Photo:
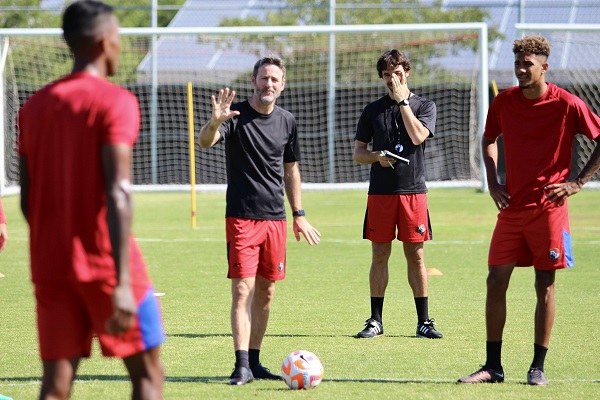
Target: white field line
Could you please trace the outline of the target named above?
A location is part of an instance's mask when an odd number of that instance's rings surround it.
[[[136,237],[136,241],[143,243],[175,243],[180,242],[184,243],[189,242],[193,243],[204,242],[223,242],[225,238],[208,237],[188,238],[172,238],[168,239],[162,238],[152,238]],[[455,241],[442,241],[433,240],[425,242],[428,246],[435,245],[473,245],[488,244],[489,240],[484,241],[480,240],[464,241],[459,240]],[[363,239],[336,239],[322,238],[320,243],[331,243],[350,244],[365,243],[369,241]],[[600,245],[600,240],[594,240],[582,241],[574,240],[573,245]],[[27,237],[20,237],[10,236],[10,241],[26,241],[30,239]],[[289,243],[295,242],[294,236],[287,237]],[[304,241],[303,237],[300,241]]]

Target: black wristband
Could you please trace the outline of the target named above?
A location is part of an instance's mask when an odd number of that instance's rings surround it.
[[[299,216],[305,216],[306,214],[304,210],[300,209],[301,210],[293,211],[293,215],[294,217]]]

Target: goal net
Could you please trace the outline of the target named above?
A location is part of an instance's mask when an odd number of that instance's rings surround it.
[[[190,184],[190,162],[187,83],[191,81],[195,132],[211,117],[210,96],[225,86],[236,90],[239,101],[252,95],[250,78],[253,65],[262,56],[273,54],[283,57],[287,68],[287,84],[278,104],[296,116],[302,149],[301,173],[303,182],[345,187],[350,184],[364,184],[368,179],[369,166],[359,165],[352,160],[356,125],[363,108],[369,103],[388,93],[376,70],[376,60],[384,51],[395,48],[407,53],[411,61],[410,90],[434,101],[437,106],[436,135],[426,141],[426,177],[429,182],[481,182],[480,149],[479,141],[488,103],[487,60],[487,28],[483,23],[461,24],[380,25],[294,27],[178,28],[122,28],[122,54],[118,73],[112,80],[132,91],[139,99],[142,115],[142,125],[139,139],[134,149],[134,184],[167,189]],[[2,127],[1,143],[2,172],[0,189],[18,187],[18,168],[16,120],[18,109],[28,97],[43,85],[69,72],[71,65],[71,57],[59,30],[0,30],[2,49]],[[202,149],[194,147],[196,185],[213,185],[226,183],[224,146],[220,144],[210,149]]]

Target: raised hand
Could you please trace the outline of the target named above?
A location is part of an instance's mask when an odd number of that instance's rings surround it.
[[[410,91],[407,85],[407,78],[406,73],[403,68],[399,68],[399,72],[392,74],[391,81],[391,86],[392,92],[394,99],[398,102],[408,98],[410,95]]]
[[[228,88],[220,90],[217,99],[213,94],[211,97],[212,109],[212,119],[219,124],[241,114],[237,111],[231,111],[230,108],[233,101],[235,97],[236,92],[232,91]]]

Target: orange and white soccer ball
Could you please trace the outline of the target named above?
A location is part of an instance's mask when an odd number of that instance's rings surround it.
[[[290,389],[310,389],[315,387],[320,383],[323,378],[324,374],[323,366],[319,358],[312,352],[304,350],[299,350],[291,353],[284,360],[282,366],[282,375],[283,379]]]

